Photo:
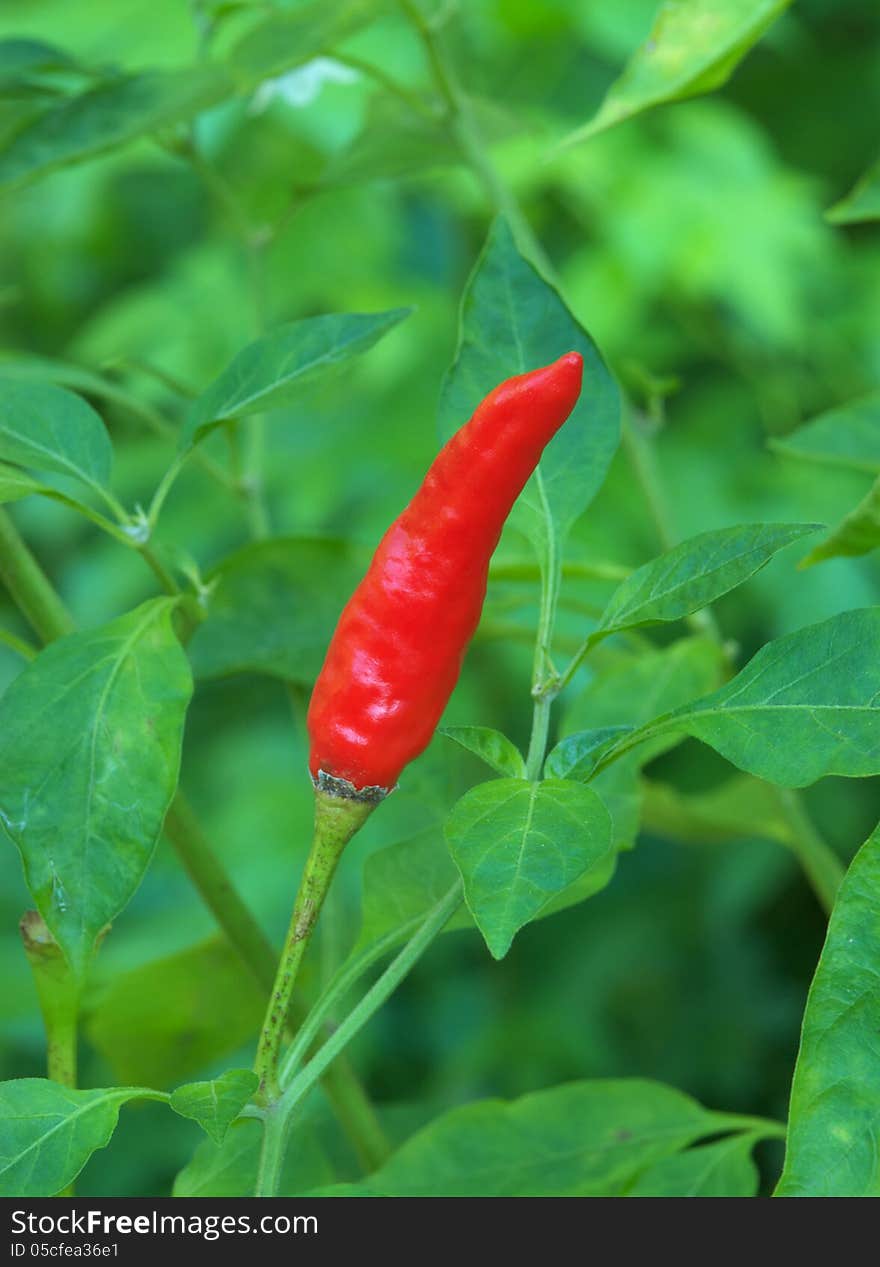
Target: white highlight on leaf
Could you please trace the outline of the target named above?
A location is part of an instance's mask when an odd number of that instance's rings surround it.
[[[297,108],[305,107],[318,97],[325,83],[332,82],[345,84],[356,82],[360,77],[358,72],[332,58],[318,57],[279,77],[266,80],[256,89],[250,104],[249,113],[255,115],[263,113],[277,97],[287,104]]]

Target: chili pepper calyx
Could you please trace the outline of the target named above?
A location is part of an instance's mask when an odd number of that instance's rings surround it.
[[[325,793],[331,797],[374,805],[379,803],[395,790],[396,786],[389,788],[376,785],[372,786],[358,787],[350,780],[332,775],[320,768],[316,776],[312,776],[312,781],[317,792]]]

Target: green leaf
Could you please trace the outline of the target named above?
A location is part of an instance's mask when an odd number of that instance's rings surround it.
[[[107,1145],[116,1126],[120,1106],[133,1098],[161,1098],[147,1089],[124,1087],[90,1090],[74,1090],[44,1079],[25,1078],[0,1083],[0,1189],[6,1197],[53,1196],[74,1180],[93,1152]]]
[[[672,786],[647,780],[642,783],[645,828],[651,832],[681,842],[703,845],[747,838],[773,840],[788,846],[794,844],[792,827],[780,808],[778,794],[771,786],[750,776],[738,774],[706,792],[686,795]]]
[[[880,829],[876,829],[853,860],[837,897],[819,963],[808,996],[792,1089],[785,1166],[776,1194],[786,1196],[880,1196],[880,990]]]
[[[220,423],[286,405],[295,400],[303,385],[344,365],[354,357],[366,352],[385,334],[411,313],[411,309],[401,308],[372,314],[328,314],[307,318],[281,326],[243,349],[220,376],[193,403],[181,432],[180,447],[186,448],[202,439]]]
[[[880,475],[862,501],[829,532],[825,539],[815,546],[801,561],[800,567],[804,568],[832,558],[841,557],[857,557],[871,552],[880,545]]]
[[[77,974],[84,972],[100,930],[122,910],[140,883],[177,784],[183,724],[192,687],[189,665],[170,624],[175,600],[157,598],[107,625],[66,636],[44,650],[12,683],[0,702],[0,821],[22,854],[26,879],[37,907]]]
[[[666,0],[660,7],[648,38],[634,53],[620,77],[612,84],[594,118],[564,139],[562,146],[574,145],[606,129],[656,106],[712,91],[725,83],[741,60],[771,24],[790,4],[792,0]]]
[[[380,943],[388,952],[412,935],[457,879],[458,874],[439,830],[429,829],[415,836],[386,847],[369,856],[364,865],[361,930],[351,958],[367,955]],[[614,875],[616,857],[610,853],[605,860],[593,866],[559,894],[550,899],[533,918],[541,919],[585,900],[606,886]],[[443,932],[474,928],[473,916],[463,904],[444,927]]]
[[[0,185],[18,185],[42,176],[55,169],[83,161],[145,135],[187,120],[231,94],[232,86],[227,73],[218,67],[205,64],[181,69],[119,76],[63,101],[36,118],[15,136],[0,157]]]
[[[633,728],[627,726],[607,726],[576,733],[562,740],[550,753],[545,761],[544,778],[569,779],[587,782],[595,769],[600,757]]]
[[[215,1144],[221,1145],[230,1126],[251,1098],[260,1082],[251,1069],[233,1069],[212,1080],[188,1084],[177,1088],[171,1094],[169,1103],[172,1109],[182,1116],[197,1121]]]
[[[455,742],[478,757],[502,776],[522,779],[526,777],[525,763],[521,754],[512,742],[503,734],[491,728],[472,726],[442,727],[439,733]]]
[[[880,160],[877,160],[859,180],[849,194],[828,210],[826,217],[831,224],[847,225],[880,220]]]
[[[564,713],[562,730],[565,735],[583,730],[620,726],[641,727],[668,712],[705,694],[720,684],[723,677],[723,656],[718,646],[708,638],[690,637],[660,649],[622,658],[611,667],[598,673]],[[674,735],[661,735],[638,747],[633,754],[639,766],[681,741]]]
[[[220,1145],[206,1139],[200,1143],[192,1159],[176,1177],[173,1190],[174,1197],[230,1197],[253,1196],[256,1184],[262,1138],[262,1124],[253,1118],[234,1122]],[[318,1185],[332,1182],[333,1172],[311,1129],[299,1122],[285,1156],[279,1187],[279,1196],[300,1196]]]
[[[613,594],[590,641],[595,642],[615,632],[649,624],[679,620],[707,606],[761,569],[779,550],[821,526],[814,524],[762,524],[758,523],[708,531],[688,540],[633,572]]]
[[[198,678],[214,678],[238,672],[258,672],[310,686],[319,672],[342,605],[363,573],[363,561],[347,542],[330,539],[280,538],[248,545],[230,556],[208,574],[206,580],[213,586],[207,619],[197,630],[188,646],[194,671]]]
[[[876,475],[880,473],[880,393],[875,393],[824,413],[783,437],[770,440],[771,448],[787,456],[863,471]]]
[[[585,510],[603,483],[620,438],[619,392],[591,339],[565,305],[560,296],[520,254],[506,220],[497,219],[466,288],[462,304],[457,357],[444,382],[440,405],[441,434],[448,438],[469,419],[482,399],[504,379],[549,364],[568,351],[578,351],[584,358],[584,387],[572,415],[546,448],[536,474],[531,478],[514,511],[514,522],[543,549],[551,541],[561,542],[574,520]]]
[[[40,40],[25,38],[10,38],[0,40],[0,93],[15,91],[48,71],[75,69],[76,64],[69,55],[55,46]]]
[[[232,1055],[255,1035],[265,1015],[265,993],[225,938],[217,937],[151,961],[124,972],[115,972],[110,980],[97,987],[87,1000],[85,1030],[89,1040],[121,1082],[144,1083],[164,1089]]]
[[[729,1137],[680,1152],[655,1163],[639,1176],[626,1195],[645,1197],[753,1197],[757,1195],[759,1174],[751,1155],[756,1139],[751,1133]]]
[[[556,896],[592,867],[604,862],[612,846],[612,821],[602,801],[593,790],[573,782],[551,780],[536,784],[517,779],[503,779],[480,785],[470,790],[454,807],[445,824],[445,833],[453,858],[463,878],[466,902],[495,959],[505,956],[516,932]]]
[[[302,65],[318,55],[328,53],[333,47],[382,14],[386,6],[382,0],[335,0],[331,5],[325,0],[305,0],[297,5],[294,12],[274,15],[259,23],[238,40],[229,54],[229,65],[242,87],[249,88],[263,80]]]
[[[41,491],[42,486],[23,471],[0,462],[0,504],[10,503]]]
[[[642,1169],[703,1137],[729,1128],[730,1119],[706,1110],[688,1096],[657,1083],[632,1079],[574,1083],[531,1094],[510,1103],[491,1099],[455,1109],[439,1117],[405,1143],[383,1167],[360,1182],[328,1190],[323,1195],[360,1196],[576,1196],[621,1194]]]
[[[706,743],[739,768],[781,786],[802,787],[828,775],[862,777],[880,773],[880,607],[846,612],[765,645],[740,673],[718,691],[648,725],[623,741],[626,747],[642,736],[650,740],[680,730]]]
[[[83,399],[53,384],[23,381],[12,378],[0,378],[0,458],[26,466],[71,476],[90,487],[103,491],[109,482],[112,462],[112,450],[110,440],[101,418]]]

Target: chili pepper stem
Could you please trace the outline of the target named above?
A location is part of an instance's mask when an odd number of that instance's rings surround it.
[[[316,787],[314,832],[311,847],[306,861],[262,1030],[254,1068],[260,1080],[260,1095],[270,1103],[278,1096],[277,1073],[280,1049],[291,998],[301,963],[344,847],[365,821],[376,805],[375,801],[337,795]]]

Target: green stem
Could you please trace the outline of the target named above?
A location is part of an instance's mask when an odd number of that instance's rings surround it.
[[[272,1103],[265,1111],[263,1119],[263,1133],[256,1180],[255,1197],[269,1197],[278,1195],[282,1170],[291,1123],[290,1117],[282,1112],[280,1103]]]
[[[532,728],[526,762],[526,778],[534,782],[539,781],[546,751],[553,697],[545,693],[536,697],[534,701]]]
[[[344,847],[370,814],[376,803],[337,796],[315,789],[315,820],[313,838],[300,883],[260,1037],[254,1069],[259,1078],[262,1096],[270,1102],[278,1092],[277,1071],[281,1045],[291,999],[301,963]]]
[[[289,1125],[299,1105],[325,1071],[391,995],[461,904],[462,898],[461,883],[457,882],[432,910],[413,937],[310,1061],[294,1078],[272,1109],[273,1115],[264,1136],[264,1144],[256,1196],[271,1196],[277,1193],[285,1141]]]
[[[47,643],[74,630],[74,621],[40,566],[18,532],[12,520],[4,510],[0,509],[0,577],[12,598],[40,640]]]
[[[419,926],[418,920],[414,920],[373,943],[362,953],[344,963],[329,982],[326,988],[302,1023],[280,1066],[279,1081],[282,1086],[287,1085],[305,1059],[327,1020],[365,972],[397,947],[411,929],[415,931]]]
[[[10,631],[0,628],[0,643],[4,644],[23,658],[28,661],[33,660],[38,653],[36,648],[25,640],[19,637]]]
[[[58,945],[37,911],[28,911],[20,922],[20,930],[26,955],[31,967],[47,1037],[47,1073],[51,1080],[70,1088],[77,1087],[77,1027],[79,1007],[79,987]]]
[[[274,975],[276,956],[270,942],[235,888],[199,823],[185,795],[179,790],[166,816],[164,830],[193,885],[231,944],[262,987],[270,989]]]
[[[404,102],[414,113],[431,122],[436,122],[436,115],[416,93],[410,90],[385,72],[381,67],[351,54],[333,51],[333,59],[371,78],[388,92]]]
[[[277,960],[272,945],[242,899],[201,827],[184,793],[178,792],[166,816],[164,830],[192,883],[227,939],[268,997],[273,987]],[[369,1099],[347,1061],[341,1059],[326,1074],[323,1085],[339,1120],[366,1172],[375,1169],[389,1155],[389,1146]],[[302,1011],[294,999],[287,1019],[293,1028],[302,1021]],[[309,1035],[308,1046],[312,1043],[320,1031],[320,1025]]]
[[[402,8],[416,30],[424,48],[438,92],[443,103],[447,123],[453,139],[459,146],[470,167],[482,184],[493,208],[505,215],[521,247],[545,273],[552,276],[552,265],[514,195],[500,175],[476,123],[466,94],[460,89],[453,71],[437,38],[414,0],[401,0]]]
[[[801,799],[791,789],[775,788],[775,793],[781,811],[791,830],[791,847],[798,859],[818,899],[828,914],[832,911],[836,897],[845,875],[845,867],[816,829],[804,809]]]

